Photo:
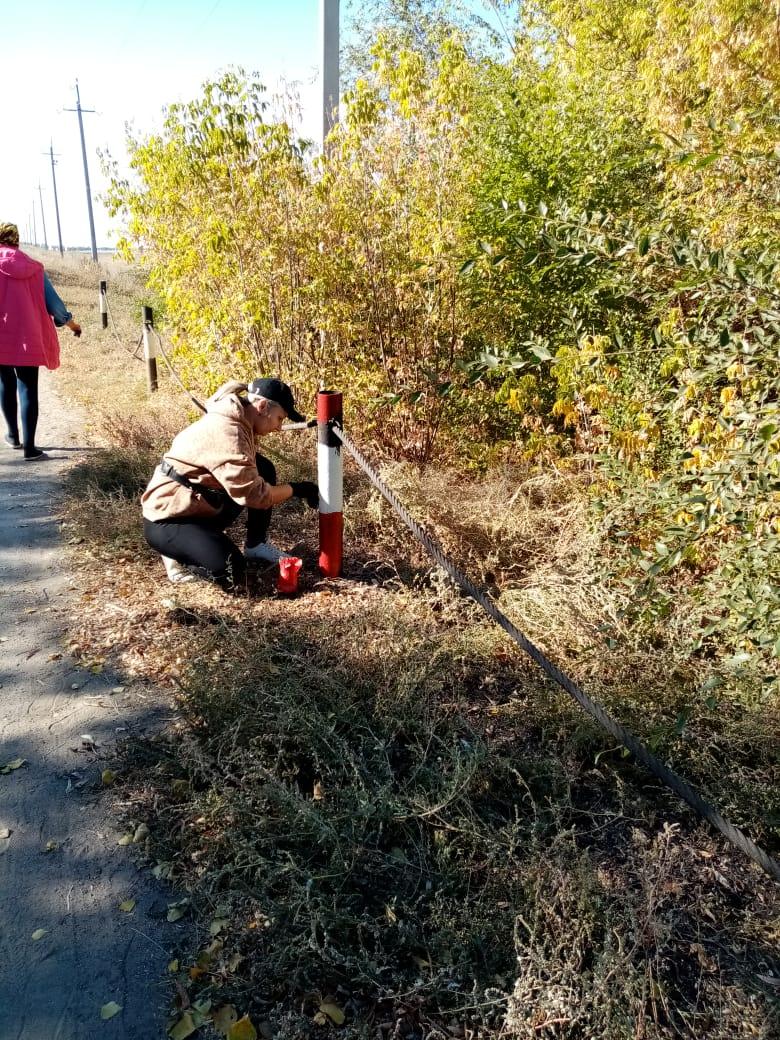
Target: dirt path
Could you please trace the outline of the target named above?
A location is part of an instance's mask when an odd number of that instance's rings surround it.
[[[122,729],[159,725],[163,706],[151,702],[147,692],[129,686],[119,694],[110,692],[123,680],[114,674],[96,675],[75,667],[61,644],[78,601],[64,564],[58,508],[65,469],[84,454],[78,420],[54,395],[55,379],[43,373],[38,443],[50,451],[51,461],[25,464],[18,453],[2,445],[0,455],[0,767],[22,758],[27,764],[0,776],[0,836],[0,867],[0,1040],[154,1040],[165,1036],[165,969],[182,929],[165,921],[168,893],[156,888],[134,867],[130,850],[117,844],[119,832],[101,792],[101,764],[82,739],[87,733],[101,749],[111,746]],[[101,1007],[114,1000],[123,1010],[109,1020],[101,1021]],[[120,902],[136,899],[132,913],[120,911]],[[31,936],[42,928],[47,933],[35,941]]]

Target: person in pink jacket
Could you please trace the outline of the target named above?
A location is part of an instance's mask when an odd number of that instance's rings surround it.
[[[35,435],[38,417],[38,376],[40,365],[55,370],[59,365],[59,343],[55,327],[66,325],[79,337],[81,329],[54,290],[44,271],[43,265],[20,250],[17,225],[0,222],[0,384],[2,411],[7,427],[5,442],[14,448],[22,449],[25,461],[44,459],[46,454],[35,446]],[[22,437],[20,441],[17,393],[21,412]]]

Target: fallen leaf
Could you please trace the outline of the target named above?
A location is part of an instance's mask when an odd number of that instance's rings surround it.
[[[209,930],[210,935],[215,936],[219,934],[229,923],[229,919],[223,918],[216,918],[210,923]]]
[[[231,1005],[225,1005],[212,1013],[212,1019],[215,1029],[224,1036],[229,1036],[230,1030],[238,1021],[238,1016],[235,1007]]]
[[[117,844],[121,846],[127,846],[133,843],[133,834],[128,833],[121,836],[118,840]]]
[[[145,840],[149,835],[149,829],[146,824],[142,823],[137,828],[133,836],[133,843],[139,843]]]
[[[100,1013],[100,1018],[105,1021],[111,1019],[122,1010],[122,1007],[113,1001],[111,1001],[102,1006]]]
[[[31,937],[33,941],[37,941],[44,937],[44,936],[48,934],[48,929],[43,928],[39,928],[33,932]]]
[[[119,904],[119,909],[126,913],[131,913],[136,905],[136,899],[128,899]]]
[[[338,1026],[343,1025],[345,1021],[345,1015],[342,1009],[336,1004],[332,1002],[321,1002],[319,1011],[326,1015],[332,1022]]]
[[[109,769],[104,769],[101,774],[101,779],[104,786],[110,786],[113,784],[116,777],[115,773]]]
[[[44,852],[49,853],[55,851],[59,848],[59,843],[53,840],[49,840],[46,844]]]
[[[185,899],[168,905],[167,920],[170,922],[176,922],[186,915],[189,907],[189,900]]]
[[[27,764],[27,760],[19,757],[8,762],[0,768],[0,773],[7,774],[18,769]]]
[[[313,790],[313,800],[324,800],[325,794],[324,787],[321,782],[318,781],[314,783]]]
[[[228,1040],[257,1040],[257,1032],[248,1015],[245,1015],[234,1024],[230,1029],[227,1035]]]
[[[57,661],[62,659],[62,653],[53,653],[47,656],[47,661]]]
[[[195,1032],[199,1027],[193,1015],[190,1011],[186,1011],[175,1025],[171,1027],[168,1034],[172,1040],[184,1040]]]
[[[179,959],[174,959],[169,962],[168,967],[168,971],[172,973],[178,972],[179,968]]]
[[[122,686],[117,686],[113,688],[110,690],[111,694],[119,694],[124,693],[126,687]]]

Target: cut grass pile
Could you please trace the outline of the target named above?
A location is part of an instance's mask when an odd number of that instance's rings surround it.
[[[72,631],[72,652],[166,687],[175,694],[179,721],[152,740],[127,740],[117,769],[119,807],[130,824],[149,826],[146,851],[155,873],[177,885],[199,923],[201,946],[181,956],[176,979],[180,1009],[231,1006],[249,1015],[262,1034],[288,1040],[338,1032],[348,1038],[541,1037],[591,1038],[772,1037],[780,1029],[777,888],[629,760],[491,624],[440,577],[357,473],[347,472],[347,568],[344,582],[319,582],[315,575],[316,517],[296,504],[280,508],[274,526],[281,545],[306,540],[306,571],[299,599],[277,598],[269,574],[254,579],[250,596],[228,596],[207,585],[163,586],[161,564],[141,541],[137,495],[172,430],[164,409],[116,408],[106,399],[100,437],[109,446],[71,473],[70,521],[83,588],[82,616]],[[777,713],[711,696],[703,663],[683,659],[669,633],[659,630],[651,647],[622,625],[618,603],[589,579],[598,543],[576,480],[505,469],[480,479],[391,465],[384,475],[477,580],[486,583],[529,636],[757,839],[777,852],[779,815]],[[311,474],[314,452],[307,440],[279,440],[275,457],[282,478]]]

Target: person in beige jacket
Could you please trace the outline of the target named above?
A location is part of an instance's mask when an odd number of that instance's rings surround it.
[[[319,507],[318,485],[309,481],[277,484],[275,466],[255,450],[255,438],[279,431],[286,420],[303,421],[303,417],[295,408],[291,387],[277,378],[263,378],[248,384],[230,380],[206,401],[206,414],[177,435],[156,469],[141,499],[146,542],[161,555],[171,582],[192,581],[197,575],[214,580],[227,589],[243,581],[247,559],[277,562],[284,554],[267,540],[272,507],[295,497],[304,499],[311,508]],[[246,543],[243,554],[225,532],[245,507],[247,511]]]

